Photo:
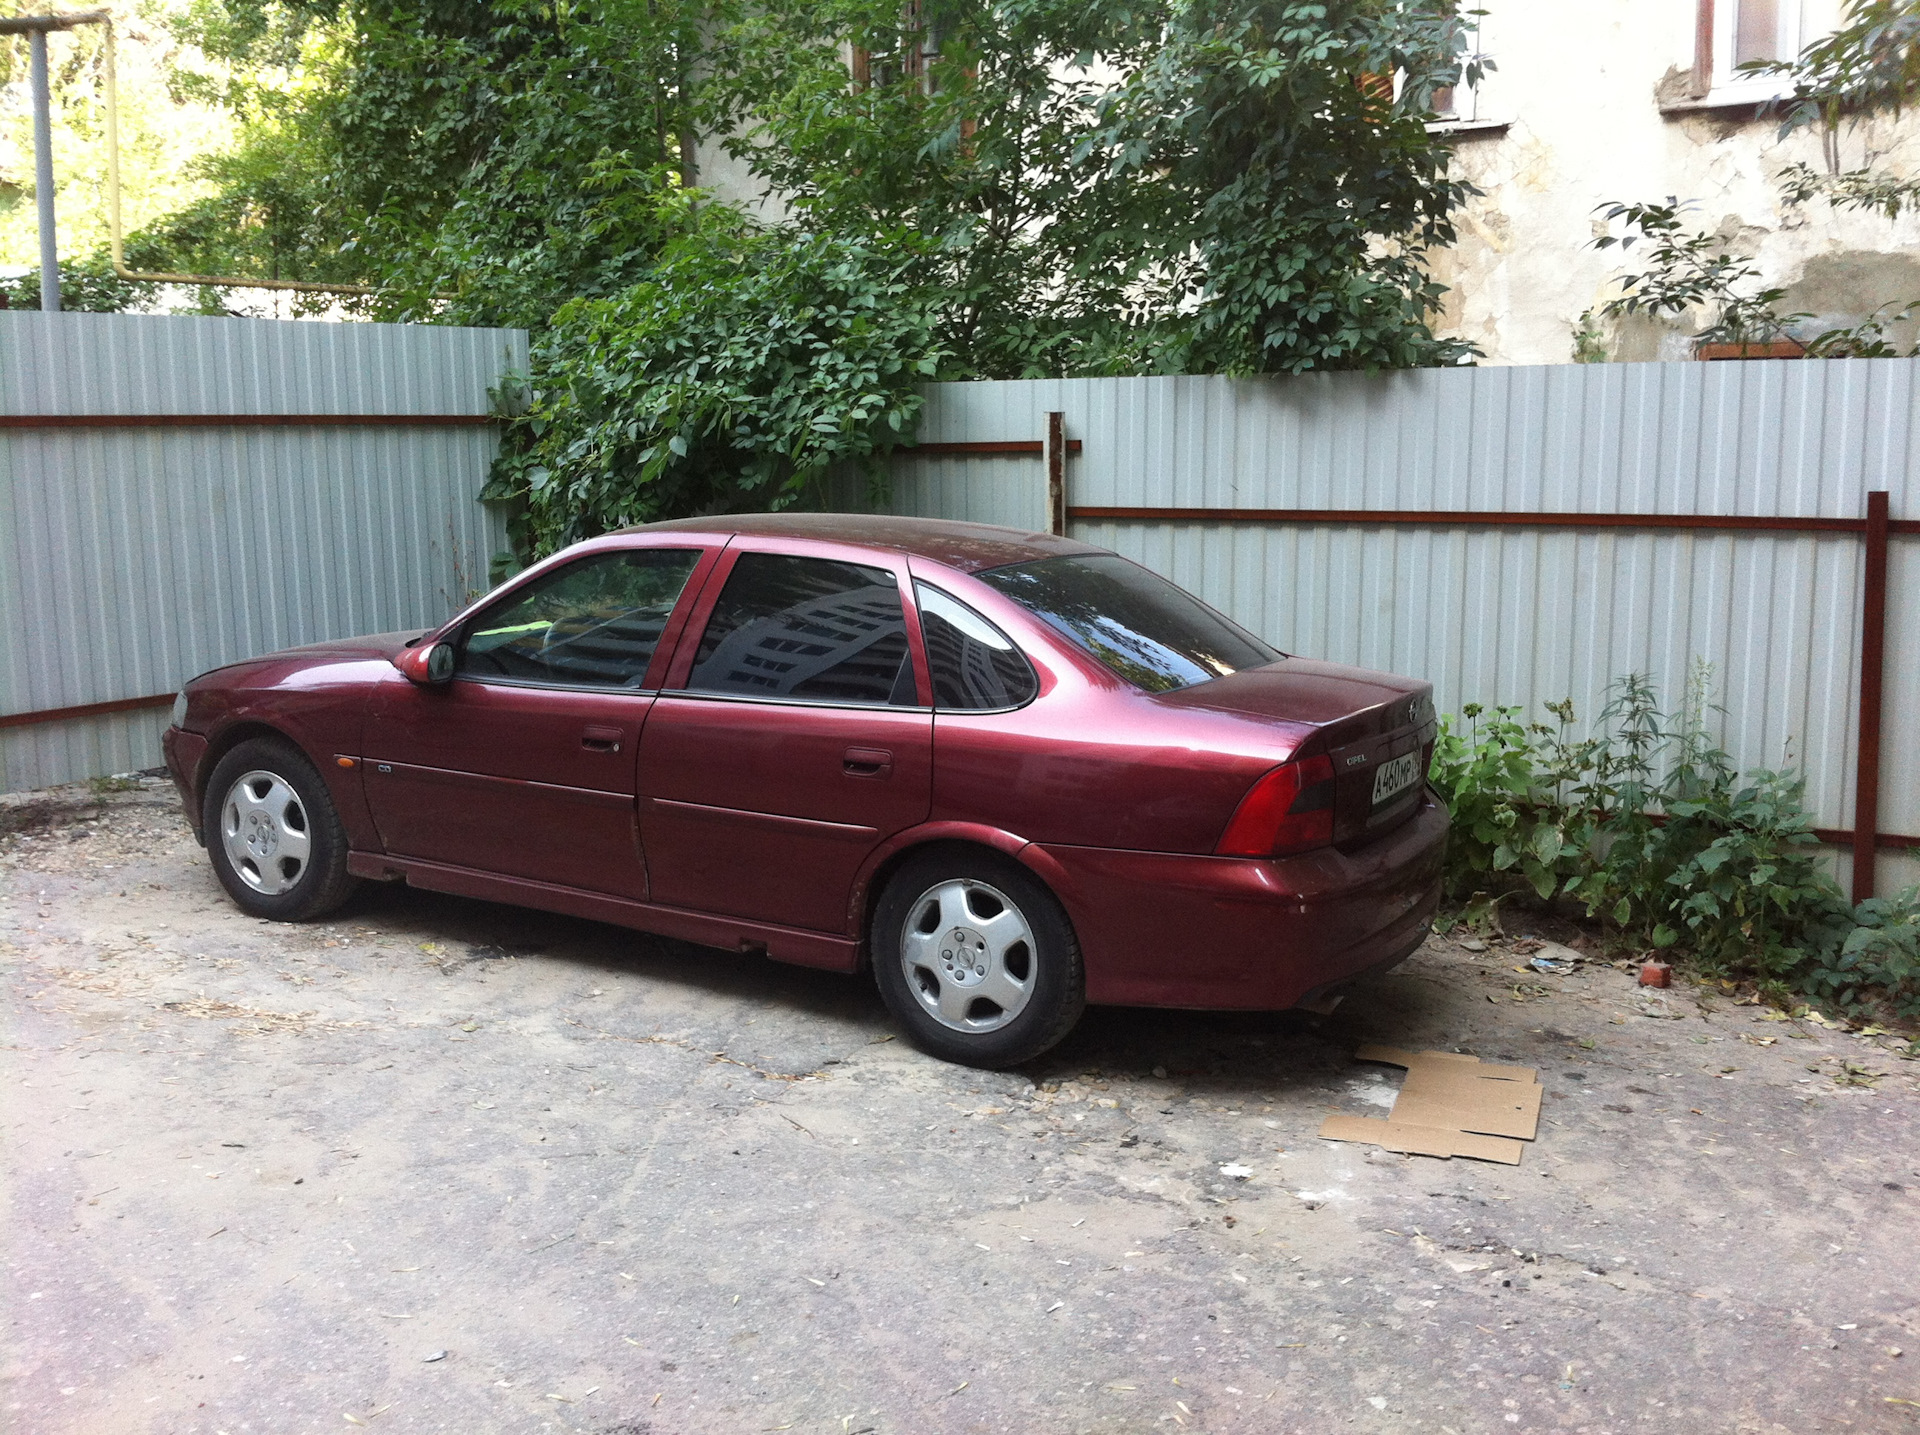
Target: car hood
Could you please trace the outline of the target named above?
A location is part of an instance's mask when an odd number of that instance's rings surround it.
[[[223,681],[230,681],[236,669],[273,669],[285,673],[343,662],[390,661],[430,630],[407,630],[397,632],[342,638],[285,649],[236,661],[200,674],[191,682],[198,683],[224,674]]]
[[[277,658],[308,657],[332,660],[392,659],[431,630],[405,630],[395,632],[337,639],[285,649],[269,656]]]

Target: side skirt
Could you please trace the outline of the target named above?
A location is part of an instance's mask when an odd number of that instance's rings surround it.
[[[356,876],[378,880],[402,879],[418,888],[566,914],[722,949],[761,952],[775,960],[832,971],[853,972],[858,966],[859,943],[850,938],[672,908],[547,883],[391,855],[350,852],[347,867]]]

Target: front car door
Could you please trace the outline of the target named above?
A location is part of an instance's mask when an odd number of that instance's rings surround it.
[[[415,685],[397,674],[378,689],[370,713],[364,763],[366,795],[389,854],[643,900],[649,888],[634,819],[634,773],[639,740],[672,635],[716,549],[664,547],[599,549],[540,575],[477,613],[453,636],[457,654],[455,678],[439,688]]]
[[[878,843],[926,819],[931,803],[932,719],[920,640],[908,621],[904,561],[821,542],[736,539],[696,613],[642,738],[638,778],[641,828],[648,853],[654,903],[837,934],[851,931],[850,893],[859,868]]]

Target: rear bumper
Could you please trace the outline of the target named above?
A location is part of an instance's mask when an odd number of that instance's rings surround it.
[[[169,727],[162,736],[162,744],[166,767],[181,796],[186,817],[198,840],[202,840],[202,816],[195,780],[208,746],[208,738],[176,727]]]
[[[1403,959],[1422,943],[1438,905],[1449,817],[1429,791],[1417,813],[1393,832],[1349,855],[1332,848],[1297,858],[1267,861],[1047,845],[1043,849],[1063,875],[1062,892],[1083,948],[1089,1001],[1099,1003],[1207,1009],[1280,1010]]]

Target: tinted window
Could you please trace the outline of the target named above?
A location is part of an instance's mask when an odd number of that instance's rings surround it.
[[[1037,694],[1037,681],[1031,668],[1010,639],[972,609],[940,590],[917,583],[915,589],[937,709],[995,709],[1019,706]]]
[[[912,706],[917,700],[897,582],[890,570],[827,560],[746,552],[738,558],[703,635],[688,686],[692,690],[753,696]]]
[[[1119,675],[1149,692],[1169,691],[1272,662],[1284,656],[1165,579],[1117,555],[1103,554],[1048,559],[979,573],[976,577],[1022,604],[1097,657]]]
[[[599,553],[576,561],[545,576],[480,615],[470,625],[457,670],[469,676],[599,687],[640,687],[670,613],[698,559],[699,550],[661,549]]]

